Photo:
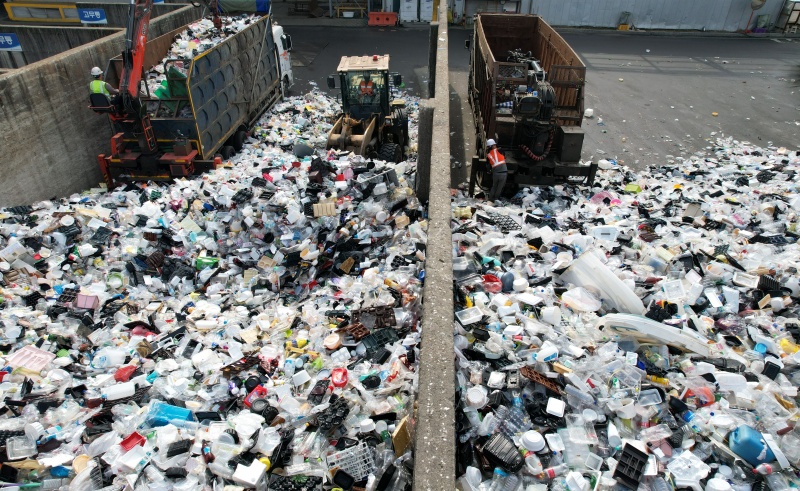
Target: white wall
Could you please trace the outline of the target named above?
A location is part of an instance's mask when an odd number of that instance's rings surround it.
[[[737,31],[744,30],[751,13],[751,0],[520,0],[520,13],[531,13],[541,15],[550,25],[559,26],[616,28],[620,15],[624,11],[631,12],[630,23],[638,29],[678,29],[682,30]],[[756,18],[763,14],[770,14],[770,24],[775,24],[785,0],[767,0],[766,5],[754,13],[750,28],[755,27]],[[466,0],[467,15],[471,16],[478,11],[489,12],[500,11],[499,0]]]

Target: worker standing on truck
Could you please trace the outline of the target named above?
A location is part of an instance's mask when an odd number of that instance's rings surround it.
[[[93,79],[90,83],[90,93],[97,93],[106,95],[108,98],[112,94],[117,95],[119,91],[103,80],[103,71],[98,67],[93,67],[91,70],[91,74]]]
[[[492,187],[488,199],[491,201],[498,199],[501,195],[507,179],[507,168],[505,159],[502,153],[497,148],[496,142],[492,139],[488,139],[486,143],[488,152],[487,157],[492,169]]]

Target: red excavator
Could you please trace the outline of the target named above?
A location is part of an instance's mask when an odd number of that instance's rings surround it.
[[[291,80],[290,50],[292,41],[272,20],[269,14],[246,19],[235,34],[227,33],[219,44],[196,49],[176,57],[170,53],[176,35],[181,34],[188,26],[180,27],[148,42],[148,30],[153,0],[131,0],[124,53],[108,61],[105,82],[119,87],[120,94],[110,99],[102,94],[91,94],[90,109],[109,116],[112,129],[110,153],[98,155],[98,162],[110,190],[120,181],[145,180],[164,181],[210,170],[242,149],[248,134],[262,115],[282,98],[282,90]],[[144,70],[161,63],[163,79],[159,87],[153,91],[143,82]],[[211,9],[215,28],[223,27],[215,0],[212,0]]]
[[[127,166],[140,169],[146,173],[155,173],[160,159],[166,156],[159,150],[149,115],[143,108],[139,94],[145,56],[149,25],[153,0],[131,0],[128,23],[126,31],[125,48],[122,54],[122,70],[120,76],[119,95],[111,99],[102,94],[90,94],[90,108],[96,112],[108,114],[112,121],[137,137],[139,148],[139,152],[123,152],[124,142],[123,133],[116,133],[111,140],[111,155],[124,155]],[[114,182],[110,179],[109,166],[110,158],[100,155],[98,161],[110,189]]]

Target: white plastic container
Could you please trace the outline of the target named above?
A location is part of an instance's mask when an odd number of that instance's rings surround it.
[[[131,397],[135,394],[136,388],[136,384],[132,382],[124,382],[126,383],[117,384],[104,388],[101,393],[104,399],[108,401],[112,401],[129,397]]]
[[[462,325],[468,325],[480,321],[483,315],[479,308],[473,307],[457,312],[456,311],[456,316],[459,321]]]

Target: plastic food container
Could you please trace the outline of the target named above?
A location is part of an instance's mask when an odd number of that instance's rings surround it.
[[[474,307],[467,309],[463,310],[456,313],[456,316],[459,322],[463,325],[467,325],[475,323],[481,320],[483,316],[479,308]]]

